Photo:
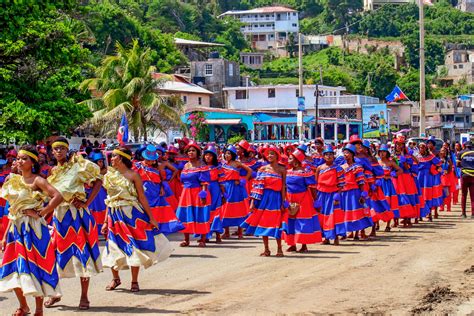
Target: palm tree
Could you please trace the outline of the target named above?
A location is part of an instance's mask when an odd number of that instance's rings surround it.
[[[105,57],[101,65],[95,70],[96,78],[91,78],[82,82],[80,89],[84,91],[88,90],[92,91],[93,98],[82,102],[88,105],[93,113],[93,117],[90,122],[92,126],[100,126],[102,132],[115,131],[122,115],[126,112],[129,122],[130,128],[133,132],[136,141],[141,137],[146,141],[148,130],[157,130],[165,131],[171,127],[181,126],[180,115],[182,108],[182,103],[180,99],[175,97],[162,97],[155,92],[158,87],[162,86],[166,79],[155,80],[151,75],[156,72],[156,67],[152,66],[151,50],[141,48],[136,38],[127,49],[120,44],[116,43],[117,55]]]

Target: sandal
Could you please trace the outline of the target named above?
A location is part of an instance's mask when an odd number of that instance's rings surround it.
[[[184,241],[180,243],[180,247],[187,247],[191,244],[187,241]]]
[[[88,310],[90,307],[90,302],[87,300],[80,300],[79,309],[82,310]]]
[[[269,250],[265,250],[264,252],[259,255],[262,256],[269,257],[271,255],[271,251]]]
[[[30,312],[28,311],[23,310],[22,308],[18,308],[13,315],[14,316],[22,316],[30,314]]]
[[[140,291],[139,287],[138,282],[131,282],[131,286],[130,291],[133,292],[138,292]]]
[[[44,303],[44,307],[49,308],[53,307],[53,305],[61,301],[61,298],[59,297],[51,297],[46,301]]]
[[[206,248],[206,242],[202,241],[199,241],[198,243],[198,247],[204,248],[205,246]]]
[[[390,232],[391,230],[392,229],[388,226],[385,228],[385,232]]]
[[[117,278],[118,279],[113,278],[115,279],[112,279],[111,283],[106,287],[106,291],[110,291],[114,290],[119,286],[121,285],[121,280]]]
[[[283,252],[277,252],[276,257],[284,257],[284,256]]]

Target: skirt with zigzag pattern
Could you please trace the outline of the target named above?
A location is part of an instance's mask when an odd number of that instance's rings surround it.
[[[60,278],[89,277],[102,271],[98,237],[98,229],[94,217],[88,209],[77,209],[72,205],[62,204],[55,209],[53,217],[53,242],[56,248],[56,256],[59,274]]]
[[[173,250],[171,245],[167,238],[155,228],[150,225],[150,218],[138,204],[131,206],[121,206],[108,209],[108,234],[106,246],[102,255],[102,260],[105,267],[109,267],[118,270],[128,269],[130,267],[138,267],[142,266],[147,268],[159,262],[166,260],[171,254]]]
[[[20,288],[24,295],[29,295],[37,297],[44,296],[59,297],[61,293],[54,249],[46,222],[43,218],[37,219],[25,216],[11,221],[11,225],[6,235],[6,245],[2,262],[0,269],[0,292],[10,291],[16,288]]]

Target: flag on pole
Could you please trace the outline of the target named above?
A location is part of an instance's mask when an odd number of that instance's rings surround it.
[[[128,133],[129,135],[128,128],[128,122],[125,114],[123,114],[120,125],[118,131],[117,135],[117,139],[120,145],[122,145],[127,142],[128,142]]]
[[[397,86],[395,86],[395,87],[389,95],[385,98],[388,104],[389,103],[390,103],[402,100],[409,100],[408,98],[402,90]]]

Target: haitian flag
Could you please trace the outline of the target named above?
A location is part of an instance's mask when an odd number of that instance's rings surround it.
[[[385,98],[388,104],[389,103],[395,102],[397,101],[407,99],[405,100],[409,100],[408,98],[401,89],[397,86],[395,86],[395,87],[391,93]]]
[[[120,125],[118,131],[117,135],[117,139],[120,145],[122,145],[127,142],[128,142],[128,133],[129,135],[128,126],[128,122],[125,114],[123,114]]]

